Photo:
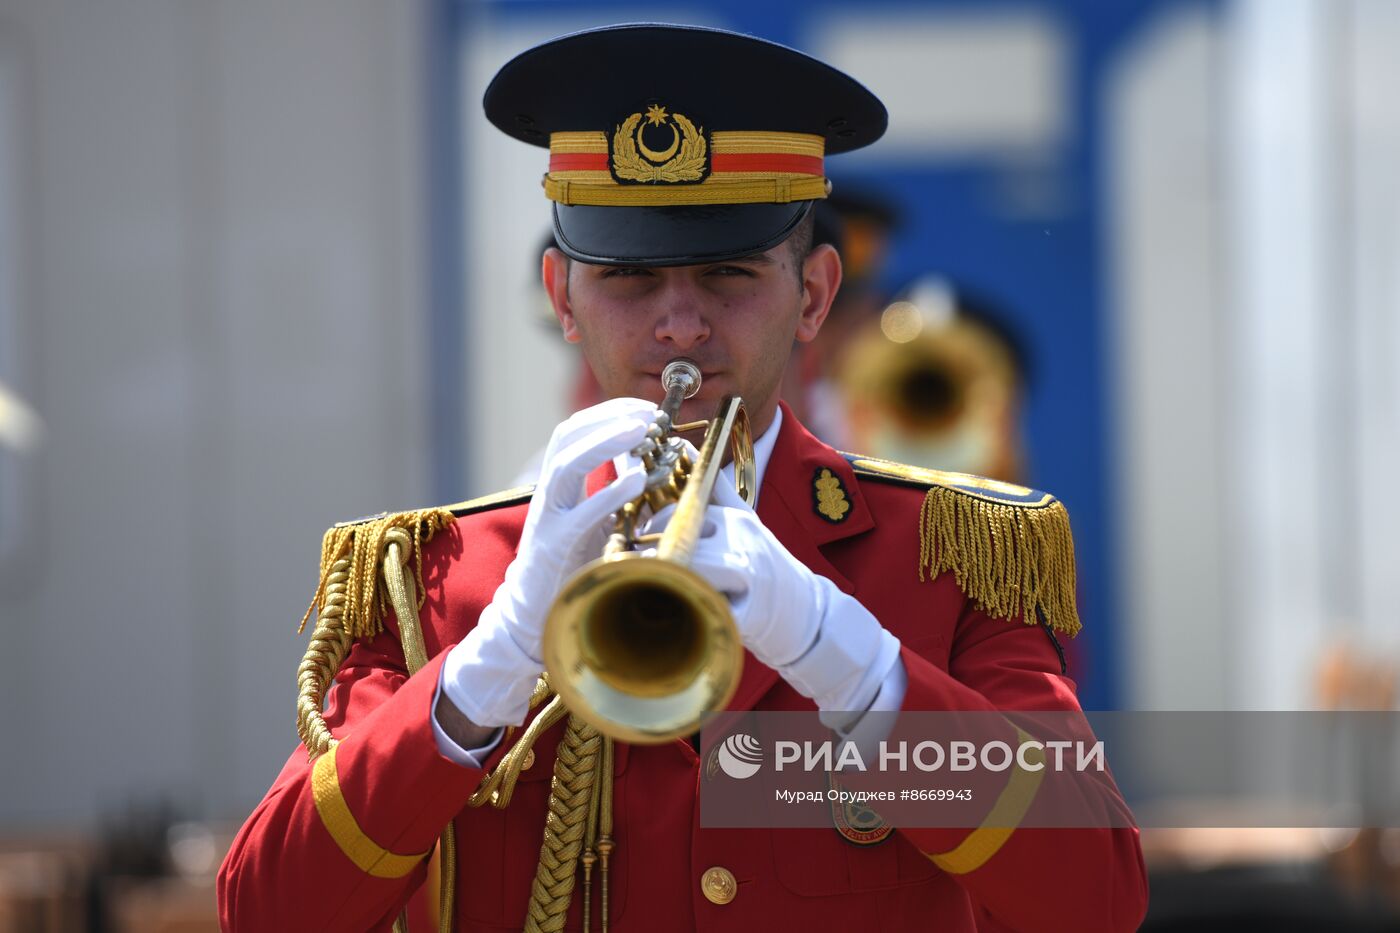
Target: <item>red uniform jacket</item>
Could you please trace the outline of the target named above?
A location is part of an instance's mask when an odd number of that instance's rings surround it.
[[[484,772],[458,766],[438,754],[429,719],[442,655],[472,627],[513,560],[527,506],[518,502],[461,516],[422,547],[425,602],[420,612],[430,664],[409,678],[394,628],[355,645],[329,695],[326,719],[339,741],[330,775],[315,786],[306,751],[296,750],[237,837],[218,875],[219,910],[225,930],[386,930],[426,875],[426,858],[444,825],[454,820],[458,850],[457,931],[520,930],[538,860],[555,747],[562,724],[543,735],[507,809],[465,807]],[[615,850],[611,870],[611,928],[616,931],[757,930],[1123,931],[1136,929],[1146,911],[1146,878],[1136,829],[1021,829],[1008,834],[966,829],[901,829],[876,846],[853,846],[833,829],[701,829],[696,798],[702,763],[688,741],[655,746],[616,745]],[[920,513],[924,490],[858,473],[843,455],[817,441],[786,411],[761,492],[758,515],[795,556],[862,602],[903,644],[907,710],[1076,710],[1077,699],[1046,629],[987,615],[962,593],[950,572],[919,582]],[[731,709],[803,710],[813,705],[749,655]],[[836,523],[821,514],[813,484],[824,468],[837,478],[850,507]],[[738,881],[737,896],[722,906],[705,899],[699,878],[712,866],[726,867]],[[575,892],[568,929],[578,929],[581,897]]]

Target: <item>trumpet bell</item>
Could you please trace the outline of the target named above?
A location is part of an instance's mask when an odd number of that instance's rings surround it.
[[[582,568],[562,589],[547,620],[543,641],[544,660],[554,688],[571,711],[611,737],[636,744],[660,744],[694,732],[707,714],[723,710],[734,694],[743,664],[743,646],[724,596],[693,571],[679,563],[626,552],[606,556]]]
[[[853,340],[838,377],[842,392],[852,448],[880,457],[925,467],[985,475],[1009,481],[1019,481],[1019,447],[1016,424],[1018,379],[1013,358],[990,330],[975,322],[958,318],[924,325],[915,312],[917,328],[892,335],[884,320],[873,322]]]

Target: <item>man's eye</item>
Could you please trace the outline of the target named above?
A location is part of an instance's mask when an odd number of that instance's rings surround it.
[[[753,275],[753,271],[743,266],[733,265],[719,265],[711,268],[710,273],[725,276],[738,276],[749,277]]]
[[[649,274],[649,270],[641,267],[610,267],[602,273],[604,278],[625,277],[634,277]]]

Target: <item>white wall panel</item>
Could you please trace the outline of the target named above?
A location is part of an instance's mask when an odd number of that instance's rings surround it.
[[[127,799],[169,796],[208,815],[244,817],[294,746],[294,674],[305,640],[292,631],[315,585],[320,534],[332,521],[380,509],[421,505],[427,488],[423,311],[424,235],[421,16],[419,3],[126,0],[116,4],[12,0],[0,6],[0,28],[26,45],[32,66],[34,212],[23,233],[32,247],[36,404],[46,421],[39,572],[0,591],[0,612],[9,653],[0,691],[8,772],[0,802],[0,826],[84,824]]]
[[[1338,569],[1334,521],[1344,514],[1327,490],[1340,475],[1345,483],[1344,452],[1330,444],[1343,399],[1337,395],[1334,320],[1348,313],[1334,263],[1336,163],[1331,158],[1336,143],[1326,48],[1335,5],[1319,0],[1242,0],[1231,8],[1227,29],[1229,54],[1228,227],[1232,274],[1228,292],[1230,377],[1223,403],[1229,406],[1229,604],[1232,707],[1283,710],[1312,704],[1316,661],[1334,623],[1327,596]]]
[[[1229,660],[1225,596],[1225,484],[1222,477],[1226,426],[1221,404],[1228,353],[1223,345],[1221,160],[1220,51],[1215,20],[1202,11],[1188,9],[1157,19],[1125,49],[1111,73],[1107,105],[1111,263],[1109,332],[1115,337],[1112,361],[1119,498],[1115,501],[1121,604],[1117,618],[1126,634],[1125,705],[1148,709],[1220,709],[1228,697]]]

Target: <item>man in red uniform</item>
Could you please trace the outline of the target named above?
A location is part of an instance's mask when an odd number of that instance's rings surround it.
[[[542,867],[541,836],[567,832],[548,804],[561,723],[538,737],[505,806],[467,806],[485,777],[520,739],[541,665],[544,618],[563,582],[601,551],[611,514],[649,482],[634,453],[655,421],[661,367],[678,356],[696,361],[704,383],[679,420],[704,418],[723,394],[743,395],[752,422],[759,479],[756,511],[729,492],[718,494],[692,567],[728,597],[747,657],[730,710],[815,710],[837,734],[857,736],[872,711],[1078,710],[1053,631],[1076,631],[1068,521],[1053,497],[1011,485],[845,456],[815,440],[777,400],[791,345],[817,334],[841,280],[840,256],[829,246],[811,247],[811,205],[826,194],[824,156],[873,142],[885,129],[884,106],[850,77],[792,50],[726,31],[638,25],[579,33],[525,52],[504,67],[486,93],[487,114],[504,132],[552,150],[544,189],[554,204],[556,241],[542,272],[566,341],[578,342],[610,400],[574,415],[553,432],[537,487],[437,511],[388,516],[331,530],[323,550],[322,621],[301,676],[305,682],[338,670],[323,719],[330,732],[293,755],[235,841],[219,875],[220,912],[226,930],[387,929],[423,882],[438,883],[428,861],[445,826],[454,829],[456,873],[444,881],[445,923],[456,931],[577,928],[599,923],[597,902],[584,918],[572,863]],[[1024,811],[1035,784],[1013,771],[986,825],[955,829],[716,829],[701,827],[697,803],[703,762],[693,743],[682,739],[658,745],[615,745],[607,924],[614,930],[894,929],[1115,931],[1136,929],[1146,907],[1146,884],[1136,829],[1011,829],[1005,814]],[[343,664],[323,647],[332,630],[356,637]],[[391,543],[383,579],[375,571],[386,541]]]

